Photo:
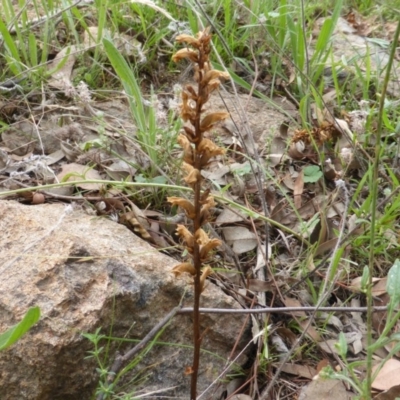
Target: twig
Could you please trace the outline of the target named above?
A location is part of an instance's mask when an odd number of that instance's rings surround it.
[[[108,373],[108,377],[107,382],[109,387],[113,382],[117,373],[122,369],[124,365],[134,358],[136,354],[140,352],[157,334],[182,308],[181,304],[173,309],[156,325],[153,328],[135,347],[131,349],[123,355],[117,355],[117,356],[111,368]],[[104,393],[102,393],[97,396],[97,400],[104,400]]]
[[[304,307],[269,307],[253,309],[234,309],[212,308],[199,308],[199,313],[210,314],[246,314],[269,313],[282,313],[305,312],[313,312],[317,311],[332,312],[357,312],[362,313],[367,311],[369,309],[366,307],[320,307],[306,306]],[[180,310],[177,314],[189,314],[193,313],[193,308],[189,307],[185,307]],[[386,306],[378,306],[373,308],[373,312],[384,312],[388,310]]]

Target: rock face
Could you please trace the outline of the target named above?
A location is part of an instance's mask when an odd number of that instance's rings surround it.
[[[120,338],[141,339],[185,296],[184,306],[192,306],[192,289],[186,280],[176,280],[169,271],[177,262],[158,252],[123,226],[107,219],[90,216],[77,207],[68,214],[64,205],[54,204],[27,206],[11,201],[1,200],[0,205],[0,232],[0,333],[18,322],[30,306],[39,306],[42,314],[40,321],[19,341],[0,355],[0,391],[2,400],[83,400],[92,398],[98,381],[97,364],[93,359],[86,359],[89,351],[94,350],[92,343],[83,337],[81,333],[93,333],[100,327],[102,334]],[[159,398],[166,396],[176,399],[189,397],[190,378],[183,375],[185,367],[191,365],[191,315],[176,315],[158,340],[165,344],[153,346],[133,372],[134,376],[147,376],[147,380],[122,388],[123,392],[140,391],[146,393],[170,387],[174,388],[148,398]],[[203,340],[203,348],[209,351],[202,354],[199,393],[218,377],[243,326],[246,317],[211,314],[202,316],[202,325],[207,331]],[[209,282],[202,296],[202,307],[238,308],[233,299]],[[107,367],[112,364],[116,348],[122,353],[134,345],[113,341],[109,351],[109,360],[104,362]],[[203,395],[203,399],[216,398],[212,390]],[[238,350],[247,342],[242,337]],[[107,347],[107,340],[99,344]]]

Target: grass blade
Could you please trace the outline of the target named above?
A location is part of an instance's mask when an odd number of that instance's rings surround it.
[[[145,114],[145,110],[143,104],[141,92],[135,76],[126,61],[122,56],[114,45],[113,42],[103,37],[103,44],[108,57],[112,65],[121,81],[128,98],[132,115],[138,127],[141,132],[146,132],[147,128]]]
[[[22,320],[17,324],[13,327],[7,330],[7,331],[0,335],[0,351],[5,349],[9,347],[22,337],[40,318],[40,311],[39,307],[31,307],[27,312]]]

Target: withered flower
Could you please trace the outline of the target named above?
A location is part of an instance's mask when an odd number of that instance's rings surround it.
[[[191,36],[187,34],[181,34],[176,37],[175,41],[179,43],[186,43],[198,49],[200,47],[201,43],[198,39]]]
[[[220,121],[224,120],[229,117],[229,113],[225,112],[218,112],[209,114],[206,117],[205,116],[201,122],[200,128],[201,132],[204,132],[212,128],[214,124],[215,124]]]
[[[202,205],[200,213],[201,219],[201,223],[204,223],[208,218],[210,213],[209,211],[211,208],[216,206],[216,204],[213,197],[211,196],[209,196],[205,202],[202,202]]]
[[[190,142],[187,137],[187,136],[180,134],[177,139],[180,146],[183,148],[184,152],[184,159],[183,157],[184,162],[190,165],[193,165],[193,149]]]
[[[177,227],[176,231],[179,236],[185,243],[188,248],[189,252],[191,250],[193,250],[194,242],[194,238],[192,234],[190,232],[184,225],[178,224]]]
[[[198,99],[198,95],[192,85],[187,85],[186,84],[185,89],[188,93],[192,100],[196,101]]]
[[[195,233],[194,237],[196,241],[200,246],[200,256],[202,260],[203,260],[207,259],[208,253],[213,249],[221,245],[221,241],[217,239],[210,239],[206,232],[202,229],[200,227]]]
[[[194,372],[193,368],[191,366],[187,366],[185,369],[184,374],[186,376],[193,374]]]
[[[208,215],[210,209],[216,206],[216,204],[213,197],[212,196],[208,196],[206,200],[203,204],[201,208],[201,213],[202,219],[205,219]]]
[[[200,251],[200,257],[202,261],[206,260],[208,257],[208,253],[215,248],[219,247],[222,243],[220,240],[213,238],[215,239],[210,239],[208,242],[201,246]]]
[[[208,85],[211,81],[213,81],[217,82],[219,87],[220,82],[218,78],[227,79],[230,77],[229,73],[225,72],[226,71],[213,70],[209,70],[204,76],[202,80],[201,81],[201,85],[204,86]]]
[[[179,62],[181,60],[186,58],[195,63],[199,62],[198,61],[198,52],[194,50],[185,48],[179,50],[172,56],[172,60],[175,62]]]
[[[201,165],[202,167],[206,166],[209,161],[211,158],[216,156],[225,154],[225,149],[222,148],[216,145],[215,143],[208,139],[203,139],[200,143],[198,147],[198,151],[201,155]]]
[[[179,113],[184,122],[188,121],[193,122],[196,116],[196,111],[194,107],[192,107],[191,102],[193,101],[188,92],[184,91],[182,91],[182,103],[180,107],[181,112]]]
[[[183,128],[185,132],[188,139],[189,139],[193,144],[196,137],[195,132],[190,128],[186,126],[183,127]]]
[[[200,292],[202,292],[204,291],[206,278],[213,273],[212,269],[208,266],[207,266],[202,270],[202,274],[200,277]]]
[[[207,89],[207,93],[209,94],[218,89],[220,85],[220,81],[217,79],[212,79],[208,84],[206,87]]]
[[[200,171],[196,169],[191,165],[185,162],[182,163],[182,168],[186,173],[187,174],[185,178],[184,179],[187,184],[193,188],[196,183],[200,181],[201,181],[201,176]]]
[[[189,218],[193,218],[196,214],[195,211],[194,206],[189,200],[178,197],[169,197],[168,196],[167,201],[174,205],[176,205],[184,209],[186,214]]]
[[[175,276],[176,277],[180,276],[181,274],[185,272],[191,274],[191,275],[195,275],[196,273],[196,271],[194,267],[191,263],[187,262],[183,263],[181,263],[175,266],[172,270],[172,272]]]
[[[203,245],[207,243],[210,240],[207,234],[204,230],[200,228],[195,233],[195,238],[197,243],[201,245]]]

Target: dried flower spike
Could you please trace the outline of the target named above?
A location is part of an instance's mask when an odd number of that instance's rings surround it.
[[[211,49],[211,31],[207,28],[193,36],[182,34],[175,40],[188,46],[177,51],[172,58],[175,63],[185,58],[193,64],[194,78],[197,83],[197,88],[188,84],[181,93],[182,101],[180,108],[180,115],[185,124],[183,131],[178,138],[178,142],[183,150],[183,158],[182,169],[185,175],[184,180],[193,190],[193,202],[179,197],[169,197],[168,201],[173,205],[177,205],[184,209],[187,216],[192,222],[194,235],[183,225],[178,225],[177,232],[185,246],[191,261],[180,263],[172,271],[176,277],[183,273],[188,273],[193,276],[194,288],[193,334],[194,346],[193,366],[188,368],[192,380],[190,400],[195,400],[197,393],[197,380],[199,365],[201,340],[199,307],[200,303],[200,296],[204,289],[206,279],[213,271],[208,265],[203,268],[203,262],[210,258],[211,251],[218,247],[221,243],[218,239],[210,238],[202,227],[208,220],[211,208],[215,206],[214,200],[207,190],[202,193],[202,179],[201,171],[209,162],[211,158],[222,155],[226,152],[210,140],[203,137],[204,133],[212,129],[215,125],[229,116],[227,112],[216,112],[203,115],[205,103],[209,100],[211,93],[220,87],[220,79],[225,79],[229,77],[227,73],[212,69],[209,57]]]

